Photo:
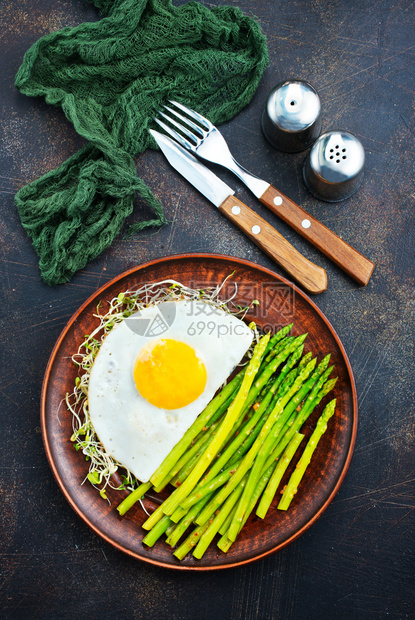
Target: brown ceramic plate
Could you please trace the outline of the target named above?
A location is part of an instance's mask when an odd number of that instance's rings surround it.
[[[45,449],[54,474],[65,496],[78,515],[99,535],[117,548],[138,559],[164,567],[188,570],[210,570],[227,568],[255,561],[284,547],[297,538],[319,518],[339,489],[351,460],[357,429],[357,400],[352,370],[341,342],[328,320],[304,293],[274,272],[247,261],[219,255],[203,254],[186,254],[153,261],[125,272],[102,287],[84,303],[71,319],[57,341],[46,370],[42,392],[41,417]],[[140,526],[147,517],[138,503],[121,519],[115,507],[124,498],[124,492],[109,492],[110,506],[89,483],[81,484],[89,468],[81,454],[75,451],[70,439],[72,432],[72,417],[61,404],[66,392],[71,392],[77,372],[71,358],[86,334],[97,324],[93,315],[99,300],[108,301],[123,291],[144,283],[173,278],[187,285],[200,288],[221,282],[234,271],[226,288],[233,291],[235,281],[238,285],[238,301],[243,307],[255,298],[261,301],[248,316],[264,329],[272,329],[293,322],[293,335],[309,332],[305,346],[320,358],[330,351],[339,378],[333,393],[322,402],[308,423],[314,423],[325,402],[334,395],[337,399],[336,415],[330,420],[328,429],[320,442],[296,496],[287,512],[277,510],[274,503],[263,521],[252,514],[239,537],[227,554],[222,553],[215,544],[211,545],[202,560],[196,560],[191,556],[180,562],[172,555],[172,551],[161,538],[151,549],[141,543],[145,533]],[[150,500],[146,500],[149,512],[157,506]]]

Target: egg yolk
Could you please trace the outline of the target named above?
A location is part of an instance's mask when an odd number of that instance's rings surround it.
[[[158,408],[169,409],[177,409],[186,406],[198,398],[205,389],[207,378],[206,368],[192,347],[182,342],[170,339],[161,339],[148,344],[140,351],[134,366],[134,378],[137,389],[143,398]]]

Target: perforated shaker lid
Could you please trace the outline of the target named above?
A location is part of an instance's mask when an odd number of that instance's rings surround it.
[[[363,147],[359,140],[349,132],[343,131],[330,131],[321,135],[312,147],[304,165],[303,174],[305,185],[314,196],[324,201],[333,202],[344,200],[352,195],[359,187],[362,181],[364,169],[365,155]]]

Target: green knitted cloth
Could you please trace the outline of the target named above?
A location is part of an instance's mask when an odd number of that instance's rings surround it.
[[[51,285],[65,282],[109,246],[132,211],[136,191],[152,208],[155,218],[133,225],[133,231],[166,223],[162,206],[144,182],[137,176],[133,157],[149,147],[156,148],[148,129],[157,110],[170,99],[180,101],[204,114],[216,124],[229,120],[251,100],[268,61],[266,42],[257,23],[234,7],[220,6],[209,9],[195,1],[175,8],[170,0],[91,0],[105,15],[100,21],[62,29],[44,36],[28,50],[16,77],[16,87],[28,96],[44,96],[48,103],[60,106],[79,134],[88,140],[88,144],[57,168],[19,190],[16,196],[16,203],[23,226],[33,241],[44,281]]]

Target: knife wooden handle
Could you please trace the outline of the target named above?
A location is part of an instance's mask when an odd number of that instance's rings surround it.
[[[374,264],[321,223],[271,185],[260,198],[261,202],[304,237],[361,285],[367,285],[374,268]]]
[[[219,210],[223,213],[279,265],[310,293],[320,293],[327,289],[327,278],[325,270],[308,260],[293,247],[277,230],[238,199],[231,195],[219,206]]]

